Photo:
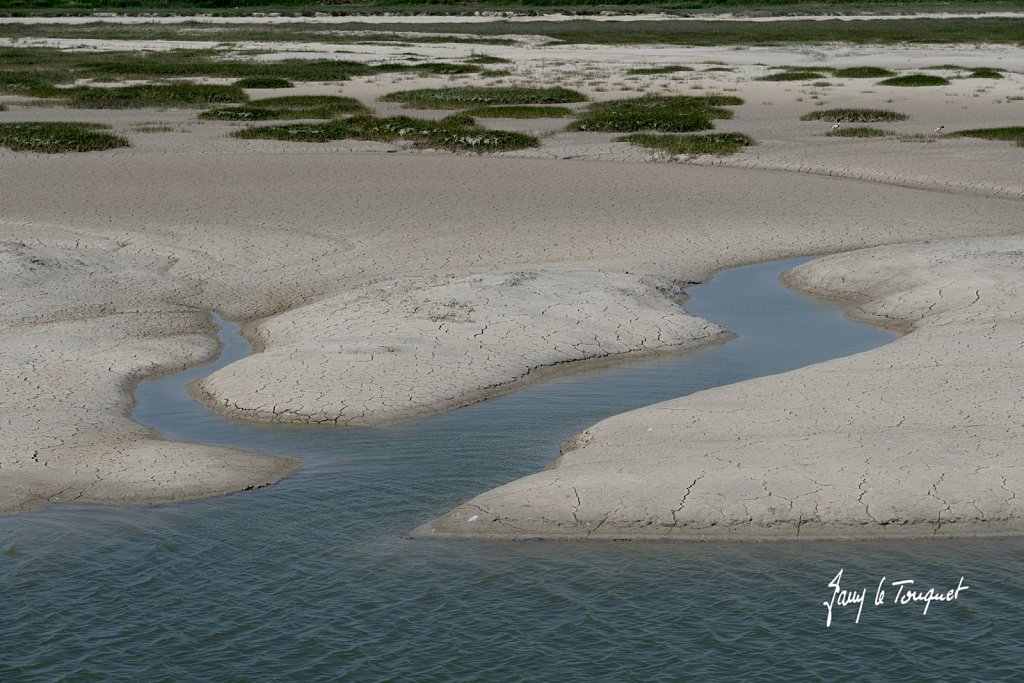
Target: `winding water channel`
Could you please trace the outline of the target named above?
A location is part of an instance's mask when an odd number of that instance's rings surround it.
[[[203,680],[514,681],[848,680],[878,670],[891,680],[916,680],[937,672],[946,680],[1011,680],[1024,660],[1024,630],[1017,610],[1024,602],[1024,541],[1019,539],[874,542],[667,543],[456,542],[407,540],[407,531],[482,491],[538,470],[557,455],[561,441],[608,415],[692,392],[870,349],[892,338],[887,332],[847,321],[832,304],[793,294],[776,281],[793,260],[734,269],[690,290],[686,309],[735,331],[739,338],[718,347],[574,374],[460,410],[385,428],[349,429],[250,425],[217,417],[185,397],[186,383],[249,353],[234,324],[223,325],[224,352],[217,363],[140,385],[134,417],[171,439],[233,446],[300,458],[305,465],[273,487],[185,504],[121,507],[58,505],[0,520],[0,680],[63,680],[198,681]],[[925,616],[919,606],[871,605],[871,598],[881,577],[952,589],[962,575],[970,588],[956,603],[934,604]],[[841,568],[849,585],[870,593],[859,622],[854,608],[836,609],[831,628],[825,629],[828,583]]]

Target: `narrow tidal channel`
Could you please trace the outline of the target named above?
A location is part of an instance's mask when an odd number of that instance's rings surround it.
[[[886,332],[845,320],[836,306],[789,292],[776,281],[779,274],[798,260],[733,269],[691,290],[686,310],[719,323],[739,336],[725,345],[571,375],[456,411],[384,428],[347,429],[251,425],[219,418],[186,397],[185,384],[249,352],[233,324],[223,326],[224,354],[213,364],[140,385],[134,418],[175,440],[232,446],[300,458],[305,466],[276,485],[257,491],[183,504],[125,507],[58,505],[0,520],[0,680],[181,680],[522,681],[845,680],[882,670],[889,679],[916,680],[938,671],[946,680],[1011,680],[1024,660],[1024,630],[1017,610],[1024,604],[1024,541],[1016,539],[873,542],[674,543],[445,542],[407,540],[406,532],[485,490],[540,469],[557,455],[560,442],[604,417],[650,403],[867,350],[892,339]],[[970,588],[955,604],[934,603],[926,616],[915,606],[870,605],[879,580],[914,579],[919,586],[952,589],[962,575]],[[858,624],[855,608],[836,609],[830,629],[825,628],[828,583],[843,568],[845,584],[870,593]]]

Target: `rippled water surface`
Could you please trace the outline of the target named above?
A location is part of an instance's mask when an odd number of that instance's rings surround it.
[[[775,281],[790,261],[736,269],[692,290],[686,309],[717,321],[741,336],[728,344],[703,351],[573,375],[457,411],[388,428],[351,430],[254,426],[216,418],[184,397],[184,385],[214,365],[140,386],[136,419],[160,429],[168,438],[249,448],[301,458],[306,465],[271,488],[194,503],[123,508],[56,506],[0,520],[0,680],[332,680],[381,681],[980,680],[1018,680],[1024,667],[1024,542],[1018,539],[871,542],[675,543],[452,542],[407,540],[404,533],[483,490],[538,470],[555,457],[561,441],[605,416],[650,403],[871,348],[891,338],[885,332],[846,321],[832,305],[791,294]],[[943,590],[954,588],[962,575],[969,588],[953,603],[893,606],[894,588],[887,588],[885,605],[872,605],[877,583],[908,579]],[[856,607],[836,607],[830,629],[825,627],[828,584],[842,567],[844,588],[867,589],[867,603],[855,624]],[[228,323],[222,364],[248,352]]]

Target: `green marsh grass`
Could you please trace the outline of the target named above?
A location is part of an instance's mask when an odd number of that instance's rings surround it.
[[[978,68],[976,69],[972,69],[967,78],[988,79],[1002,79],[1003,75],[999,69],[989,68]]]
[[[896,73],[884,68],[869,66],[862,66],[858,67],[852,67],[840,69],[836,69],[831,75],[842,78],[883,78],[896,76]]]
[[[305,95],[307,96],[285,96],[252,101],[247,106],[220,108],[207,111],[200,114],[198,118],[207,120],[250,121],[300,119],[329,119],[346,114],[368,114],[368,110],[363,104],[354,98],[339,96]]]
[[[250,128],[232,133],[234,137],[245,139],[266,139],[307,142],[324,142],[343,139],[352,139],[387,142],[399,140],[411,140],[419,147],[445,149],[453,151],[492,152],[513,150],[536,146],[539,141],[534,137],[523,133],[495,130],[487,130],[475,123],[472,118],[464,115],[456,115],[437,121],[429,121],[407,117],[378,118],[370,116],[360,116],[318,124],[299,124]]]
[[[0,94],[33,96],[38,92],[45,92],[59,84],[71,81],[70,75],[53,72],[32,71],[24,72],[10,71],[0,71]],[[0,54],[0,60],[4,56]]]
[[[66,105],[77,108],[112,109],[141,108],[199,108],[213,104],[227,104],[245,102],[249,98],[240,87],[234,86],[200,85],[176,83],[156,85],[138,85],[119,87],[79,87],[50,90],[49,96],[65,99]]]
[[[828,132],[826,136],[833,137],[850,137],[859,138],[882,137],[889,137],[896,134],[892,131],[868,127],[842,127]]]
[[[285,96],[253,100],[251,104],[257,107],[286,111],[307,110],[311,109],[328,110],[336,114],[351,114],[367,112],[367,108],[359,101],[351,97],[323,95],[300,95],[296,96]]]
[[[241,121],[252,121],[279,120],[287,118],[306,118],[310,119],[333,118],[329,116],[318,116],[314,114],[303,116],[289,117],[290,112],[283,112],[279,110],[258,108],[259,107],[242,106],[244,107],[231,107],[208,110],[200,113],[198,118],[204,120]]]
[[[740,105],[744,101],[738,97],[719,95],[697,96],[661,96],[649,95],[638,98],[593,104],[569,126],[569,130],[611,132],[636,132],[640,131],[689,132],[712,129],[712,119],[727,119],[732,117],[733,112],[722,107]]]
[[[835,121],[841,120],[845,122],[860,123],[895,122],[908,120],[908,116],[902,113],[889,110],[877,109],[838,108],[832,109],[813,111],[801,116],[799,120],[804,121],[820,120]]]
[[[233,84],[239,87],[249,89],[271,89],[290,88],[294,87],[293,83],[287,79],[275,77],[248,77],[238,80]]]
[[[246,41],[305,41],[344,43],[373,41],[409,41],[403,32],[418,32],[417,41],[511,44],[508,35],[539,35],[570,44],[663,44],[697,46],[742,45],[823,44],[837,42],[857,44],[955,43],[962,44],[995,43],[1019,45],[1024,31],[1023,19],[995,17],[969,18],[956,17],[947,19],[931,18],[896,19],[884,21],[802,20],[771,22],[705,20],[606,22],[582,19],[561,22],[527,21],[512,23],[500,20],[470,25],[440,22],[435,24],[399,23],[388,25],[388,30],[366,35],[367,25],[355,22],[333,24],[329,33],[304,25],[253,25],[197,27],[193,25],[152,27],[91,24],[73,27],[48,25],[0,27],[0,37],[38,37],[153,39],[200,39],[223,43]],[[456,7],[447,2],[436,5],[391,5],[392,9],[405,12],[485,9],[479,5]],[[52,9],[63,4],[79,11],[93,3],[79,4],[79,0],[15,0],[20,3],[48,4]],[[558,6],[550,0],[532,0],[518,9],[552,11]],[[118,11],[139,4],[139,0],[108,0],[105,5]],[[330,6],[332,12],[358,11],[360,4],[316,5],[321,11]],[[576,11],[599,11],[602,7],[586,0],[587,7],[575,2]],[[384,12],[388,4],[376,4],[368,13]],[[630,6],[630,11],[643,11],[643,4]],[[696,6],[706,7],[712,3],[702,2]],[[425,34],[455,34],[430,36]]]
[[[738,133],[716,133],[697,135],[684,135],[636,133],[618,138],[615,141],[629,142],[635,145],[647,148],[666,152],[673,155],[687,154],[692,155],[718,155],[723,156],[733,154],[743,148],[757,143],[752,138],[744,134]]]
[[[943,77],[926,74],[912,74],[885,79],[877,83],[877,85],[882,85],[906,87],[922,87],[947,85],[951,82]]]
[[[511,63],[511,60],[490,55],[484,54],[475,54],[465,60],[469,63],[474,64],[491,65],[496,64]]]
[[[60,153],[97,151],[130,146],[130,142],[125,138],[105,132],[110,127],[101,124],[61,122],[35,122],[31,123],[0,123],[0,147],[5,147],[15,151],[22,151],[42,153]]]
[[[826,74],[820,71],[787,71],[789,70],[770,74],[759,78],[756,80],[774,82],[797,81],[804,81],[824,78]]]
[[[582,102],[588,99],[582,93],[562,87],[538,88],[521,88],[459,87],[453,88],[421,89],[391,93],[380,98],[381,101],[404,103],[407,108],[435,109],[456,109],[468,106],[554,104]]]
[[[506,105],[504,106],[480,107],[467,110],[464,113],[470,116],[485,118],[510,118],[519,119],[542,118],[558,118],[571,116],[575,113],[567,107],[555,106],[526,106]]]
[[[950,136],[979,138],[984,139],[1014,142],[1019,146],[1024,147],[1024,126],[1018,126],[1014,127],[1010,127],[979,129],[975,129],[951,132]]]
[[[672,65],[670,66],[635,68],[625,71],[626,75],[658,75],[675,73],[680,72],[691,72],[695,70],[692,67],[679,65]]]

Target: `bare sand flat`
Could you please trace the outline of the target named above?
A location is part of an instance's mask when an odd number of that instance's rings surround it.
[[[270,483],[295,464],[288,460],[160,441],[127,418],[136,379],[203,361],[215,352],[207,311],[241,321],[259,353],[214,375],[197,387],[207,404],[244,419],[374,424],[468,404],[504,390],[551,364],[687,347],[721,338],[720,328],[675,309],[676,284],[699,281],[723,268],[762,260],[939,239],[1021,233],[1021,151],[1008,143],[952,138],[913,143],[822,138],[823,123],[797,120],[825,96],[829,106],[891,105],[912,116],[896,127],[908,134],[931,130],[939,112],[946,127],[1013,125],[1023,104],[1009,98],[1021,81],[1016,72],[974,97],[976,84],[956,80],[948,88],[892,92],[848,82],[811,93],[804,85],[756,82],[765,53],[731,54],[735,70],[627,80],[627,68],[697,57],[653,48],[579,50],[594,74],[567,74],[558,54],[496,45],[514,60],[511,83],[569,83],[599,100],[657,92],[733,91],[747,100],[720,129],[752,132],[762,143],[728,159],[662,157],[599,134],[553,133],[535,151],[483,157],[411,150],[407,144],[342,141],[320,144],[229,139],[235,124],[199,121],[191,110],[88,111],[31,107],[11,96],[0,120],[84,120],[108,122],[134,142],[124,151],[48,156],[0,151],[0,250],[3,409],[0,510],[19,510],[48,501],[137,502],[199,497]],[[429,528],[440,535],[588,537],[602,518],[601,535],[702,537],[716,501],[750,482],[708,475],[686,516],[672,518],[705,452],[668,449],[696,434],[658,430],[659,442],[638,440],[632,430],[652,418],[640,411],[595,426],[555,471],[564,481],[541,496],[529,479],[486,495],[485,514],[470,528],[462,507]],[[914,332],[887,349],[765,380],[763,389],[725,388],[701,395],[710,407],[699,433],[730,430],[729,410],[758,410],[756,396],[804,396],[816,410],[839,414],[852,396],[884,396],[893,383],[904,388],[894,399],[920,422],[890,427],[898,443],[917,443],[920,431],[941,433],[985,386],[977,374],[1013,362],[1000,335],[957,355],[955,346],[991,322],[974,307],[954,341],[952,323],[914,323]],[[936,489],[920,478],[905,482],[923,497],[912,511],[890,507],[898,492],[871,481],[868,511],[848,500],[846,474],[811,492],[803,480],[779,480],[779,495],[801,501],[776,520],[774,489],[761,487],[758,527],[730,507],[716,526],[730,536],[906,533],[1015,532],[1016,508],[997,506],[994,473],[1015,481],[1006,455],[1017,437],[1008,424],[1005,438],[986,432],[993,474],[961,488],[981,512],[952,501],[940,520],[928,494],[963,478],[958,468]],[[801,272],[798,285],[862,302],[905,291],[914,306],[883,313],[904,322],[922,317],[938,280],[1004,283],[1016,267],[1008,241],[853,254]],[[944,63],[967,59],[1024,66],[1024,51],[1005,48],[991,54],[927,47],[878,55],[837,47],[827,57],[847,64]],[[401,111],[376,99],[395,90],[484,80],[385,75],[332,85],[306,84],[289,92],[353,95],[384,114]],[[900,368],[919,357],[935,357],[973,379],[938,410],[925,409],[942,382],[901,382]],[[818,415],[777,423],[772,450],[740,450],[733,456],[782,473],[795,435],[812,434],[825,417]],[[850,433],[875,435],[894,405],[865,399],[844,423]],[[933,443],[947,463],[974,443],[968,429]],[[819,54],[777,49],[777,63],[822,59]],[[1011,398],[1007,393],[984,415],[994,431]],[[504,127],[556,131],[558,122],[501,122]],[[634,462],[637,478],[615,483],[605,475]],[[909,467],[925,456],[893,447],[891,457]],[[835,516],[808,514],[817,499],[835,501]],[[848,441],[831,436],[820,445],[841,458]],[[1013,305],[996,284],[990,313]],[[359,46],[375,59],[387,59],[392,46]],[[608,515],[612,495],[630,500],[620,516]],[[564,501],[572,488],[587,493],[575,510]],[[432,44],[415,48],[430,58],[450,48]],[[936,266],[954,256],[962,263],[953,274]],[[881,457],[858,472],[880,477]],[[703,70],[725,51],[702,51]],[[901,279],[905,263],[922,265]]]

